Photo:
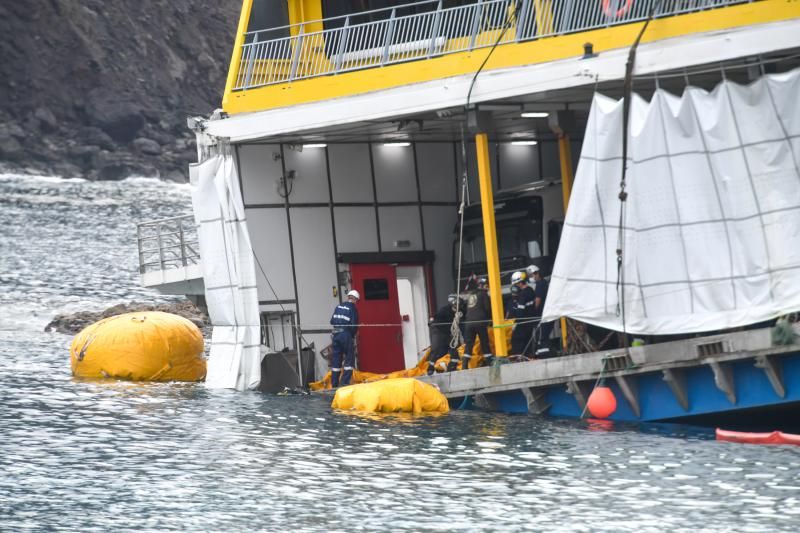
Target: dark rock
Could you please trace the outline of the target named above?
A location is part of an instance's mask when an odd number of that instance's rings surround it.
[[[50,109],[43,107],[38,107],[34,113],[34,117],[38,120],[41,130],[47,132],[52,132],[58,129],[58,122],[55,116]]]
[[[31,2],[0,2],[0,80],[0,125],[16,124],[18,129],[0,134],[3,163],[17,169],[32,168],[47,173],[66,157],[86,171],[88,176],[126,176],[128,172],[169,175],[176,165],[195,158],[191,148],[184,157],[174,141],[192,136],[186,129],[185,115],[207,114],[217,106],[221,98],[242,0],[179,2],[160,0],[115,3],[113,10],[102,0],[67,1],[63,0],[35,0]],[[75,146],[93,146],[124,157],[103,161],[103,169],[92,166],[100,156],[77,148],[66,149],[73,140]],[[157,156],[141,151],[131,142],[140,137],[158,142],[163,155]],[[41,135],[53,137],[55,149],[41,144]]]
[[[14,137],[7,133],[0,132],[0,158],[9,160],[10,161],[17,161],[21,159],[25,152],[21,143]]]
[[[100,147],[102,149],[112,151],[115,149],[115,144],[109,135],[98,128],[90,126],[82,129],[79,136],[86,145],[92,145]]]
[[[94,105],[87,108],[87,112],[92,122],[118,143],[127,143],[135,139],[139,132],[144,126],[145,122],[137,107],[130,103],[97,101]]]
[[[188,183],[188,171],[183,171],[175,169],[167,172],[164,176],[165,180],[177,183]]]
[[[174,303],[156,305],[138,302],[127,304],[118,304],[100,312],[90,312],[86,311],[69,314],[58,315],[44,328],[44,332],[56,332],[73,335],[90,325],[102,319],[130,312],[153,311],[159,311],[176,314],[190,320],[203,332],[205,337],[210,337],[210,322],[207,313],[198,308],[189,299],[185,299]]]
[[[140,153],[148,155],[160,155],[162,150],[158,142],[151,139],[141,137],[134,140],[133,143],[134,146]]]

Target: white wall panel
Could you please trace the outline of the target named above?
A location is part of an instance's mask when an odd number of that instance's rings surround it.
[[[424,206],[423,211],[423,217],[425,229],[426,243],[428,250],[434,251],[435,256],[433,268],[435,296],[437,308],[445,304],[448,293],[455,291],[454,276],[452,272],[454,228],[457,221],[457,209],[452,207]]]
[[[337,284],[332,232],[330,220],[330,212],[328,208],[290,208],[290,212],[295,259],[295,267],[299,296],[299,309],[303,329],[320,329],[320,325],[327,324],[333,309],[339,302],[338,298],[333,296],[333,289]]]
[[[377,197],[379,202],[395,202],[414,201],[418,199],[412,147],[385,146],[381,144],[372,144]]]
[[[475,146],[475,142],[468,142],[466,147],[468,164],[468,182],[469,198],[471,203],[480,203],[480,197]],[[496,143],[489,142],[489,154],[492,177],[493,190],[496,191],[497,177],[498,174],[496,153]],[[461,179],[463,171],[463,166],[462,162],[463,158],[461,144],[457,145],[457,165],[459,176],[458,188],[459,202],[461,193]]]
[[[290,203],[311,202],[329,202],[329,196],[325,155],[325,149],[311,148],[305,149],[301,152],[284,148],[285,165],[288,172],[293,169],[296,173],[289,199]]]
[[[327,149],[329,158],[334,202],[374,202],[374,197],[369,157],[369,145],[365,143],[357,144],[329,144]]]
[[[560,179],[560,163],[558,146],[557,142],[554,141],[550,142],[542,142],[541,145],[542,169],[542,179],[555,180]]]
[[[382,248],[383,252],[417,250],[423,250],[419,210],[416,206],[403,206],[379,207],[380,231]],[[394,241],[405,240],[410,241],[410,247],[394,247]]]
[[[538,146],[534,145],[513,145],[510,143],[501,143],[499,149],[500,165],[499,163],[501,184],[502,189],[507,189],[535,181],[539,180],[538,151]]]
[[[456,175],[454,153],[454,145],[450,143],[417,143],[416,147],[421,197],[423,201],[457,201],[456,186]]]
[[[294,299],[291,259],[286,214],[285,209],[281,208],[246,208],[247,224],[254,252],[258,261],[255,266],[258,288],[258,301],[289,300]],[[259,263],[264,270],[272,286],[277,294],[277,298],[270,289],[262,272]]]
[[[378,240],[374,207],[369,207],[334,207],[336,231],[338,253],[367,252],[378,252]]]
[[[239,160],[239,167],[241,175],[243,190],[244,205],[282,203],[283,199],[277,192],[277,182],[282,175],[281,159],[274,159],[273,154],[280,154],[280,147],[276,145],[243,145],[238,148]]]

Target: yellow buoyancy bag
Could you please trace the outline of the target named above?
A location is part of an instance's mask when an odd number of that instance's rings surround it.
[[[127,313],[104,319],[85,328],[74,337],[70,351],[73,376],[88,378],[101,378],[106,377],[138,381],[201,381],[206,375],[206,362],[203,356],[203,338],[199,329],[190,321],[178,315],[154,311]]]
[[[338,389],[333,400],[332,407],[337,409],[350,410],[373,413],[398,413],[449,412],[448,400],[436,387],[412,378],[396,378],[348,386]]]

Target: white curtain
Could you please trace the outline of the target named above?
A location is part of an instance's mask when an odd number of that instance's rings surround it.
[[[192,198],[197,224],[207,306],[213,327],[206,385],[210,388],[228,388],[242,390],[257,388],[260,382],[260,326],[253,254],[246,223],[237,170],[233,157],[228,154],[219,154],[191,167]]]
[[[642,334],[668,334],[716,330],[760,322],[800,308],[800,70],[764,77],[745,87],[725,80],[711,92],[689,86],[680,97],[658,89],[650,102],[634,95],[630,118],[628,166],[628,197],[624,234],[624,299],[627,331]],[[622,330],[622,318],[618,311],[616,252],[620,212],[619,190],[621,167],[622,103],[597,94],[593,103],[544,314],[545,321],[566,316],[614,330]]]

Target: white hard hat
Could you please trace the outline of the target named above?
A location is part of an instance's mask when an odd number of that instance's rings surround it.
[[[514,284],[521,282],[525,280],[525,275],[522,271],[517,271],[512,274],[511,279],[511,283]]]
[[[533,264],[530,264],[526,269],[528,274],[532,276],[535,272],[539,272],[539,267]]]
[[[361,299],[360,298],[360,295],[358,291],[356,290],[350,290],[347,294],[348,297],[351,297],[357,300]]]

